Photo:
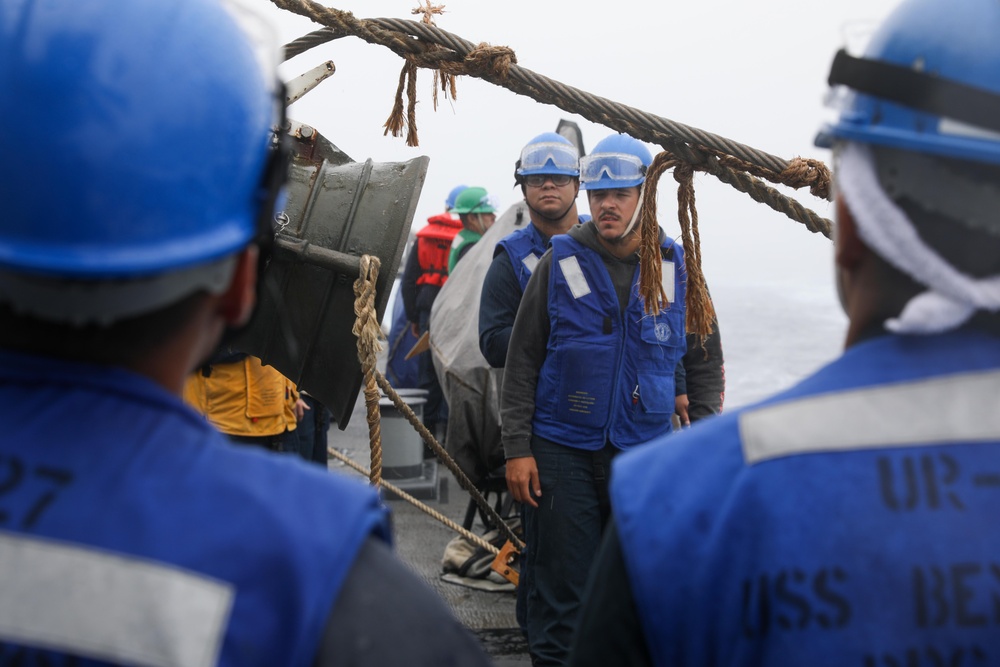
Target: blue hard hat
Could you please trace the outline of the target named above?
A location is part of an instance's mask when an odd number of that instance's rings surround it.
[[[535,137],[524,147],[516,166],[515,173],[517,177],[541,174],[579,176],[579,158],[577,149],[574,144],[564,137],[554,132],[546,132]]]
[[[831,86],[844,85],[850,92],[841,96],[840,115],[835,123],[822,127],[815,144],[827,148],[840,139],[968,160],[1000,163],[1000,5],[996,0],[964,0],[959,4],[944,0],[907,0],[890,15],[871,39],[863,58],[855,58],[842,51],[836,55],[830,77]]]
[[[445,203],[447,212],[454,209],[458,196],[469,186],[465,185],[458,185],[449,192]]]
[[[210,262],[244,248],[255,235],[266,195],[262,189],[280,104],[274,71],[267,72],[256,45],[239,26],[236,18],[216,0],[86,0],[82,2],[17,2],[0,12],[0,127],[0,180],[5,220],[0,233],[0,270],[55,277],[136,279]]]
[[[580,160],[580,170],[581,188],[585,190],[594,190],[632,187],[641,185],[644,181],[647,167],[652,163],[652,155],[644,144],[628,135],[614,134],[602,140],[596,145],[591,153]]]

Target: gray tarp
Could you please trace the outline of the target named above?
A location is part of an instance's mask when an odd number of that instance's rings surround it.
[[[434,302],[430,322],[430,343],[436,370],[449,407],[446,441],[446,449],[475,484],[481,483],[489,471],[499,468],[504,462],[500,436],[499,393],[503,369],[492,369],[480,352],[478,338],[479,305],[482,285],[491,262],[496,243],[505,236],[529,223],[527,208],[522,200],[504,212],[482,238],[459,262]]]

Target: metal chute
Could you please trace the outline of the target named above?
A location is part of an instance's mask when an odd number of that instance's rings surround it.
[[[286,209],[278,216],[280,227],[276,235],[274,254],[262,277],[261,299],[252,322],[231,345],[236,349],[258,356],[327,406],[341,429],[346,427],[355,404],[363,376],[352,326],[355,320],[353,282],[358,278],[361,255],[377,256],[381,263],[377,284],[376,311],[381,322],[430,161],[426,156],[399,163],[356,162],[311,127],[293,122],[289,129],[296,151],[291,165]]]

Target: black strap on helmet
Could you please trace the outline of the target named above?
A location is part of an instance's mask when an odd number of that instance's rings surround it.
[[[963,122],[977,127],[1000,132],[1000,96],[985,90],[942,78],[907,67],[874,60],[852,57],[842,48],[835,56],[828,79],[829,85],[844,85],[859,92],[875,96],[925,112]]]

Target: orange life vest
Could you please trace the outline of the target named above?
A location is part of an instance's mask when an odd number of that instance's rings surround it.
[[[432,285],[440,287],[444,285],[448,276],[448,265],[452,242],[454,238],[462,228],[461,221],[447,213],[443,213],[432,217],[428,219],[428,224],[416,232],[418,260],[422,272],[416,281],[416,285]]]

